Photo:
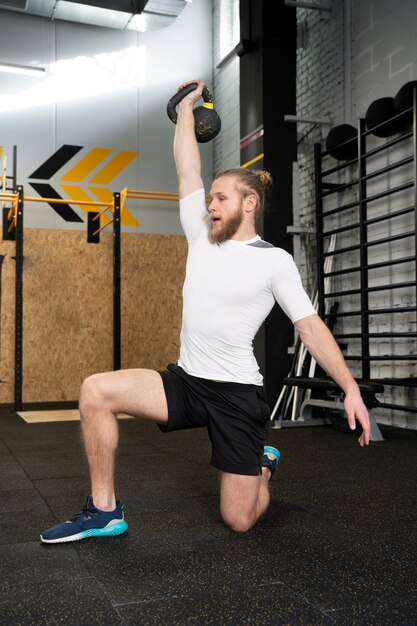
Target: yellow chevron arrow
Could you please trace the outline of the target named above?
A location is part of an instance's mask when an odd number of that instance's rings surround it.
[[[74,200],[74,204],[78,206],[86,213],[94,209],[90,206],[86,206],[78,204],[77,205],[77,201],[83,202],[84,201],[92,201],[91,197],[79,186],[69,185],[61,185],[62,189],[64,190],[68,197]],[[100,218],[100,224],[110,224],[112,217],[112,210],[110,209],[107,214],[103,213]],[[112,196],[109,202],[109,204],[112,204]],[[99,210],[103,207],[99,206],[98,205],[97,210]]]
[[[108,156],[112,151],[111,149],[97,148],[93,148],[73,167],[59,180],[66,182],[80,182]]]
[[[93,184],[109,184],[120,172],[123,169],[138,156],[139,152],[128,151],[122,150],[93,177],[89,182]]]

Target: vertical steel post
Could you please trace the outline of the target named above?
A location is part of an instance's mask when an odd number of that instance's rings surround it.
[[[13,191],[15,191],[17,187],[17,147],[15,144],[13,147],[13,153],[12,174],[12,185]]]
[[[22,397],[23,381],[22,377],[23,367],[23,225],[24,193],[23,186],[16,186],[13,191],[18,194],[18,204],[16,229],[15,238],[16,244],[15,255],[15,364],[14,407],[16,411],[21,410],[22,406]]]
[[[120,192],[115,192],[114,195],[113,235],[113,369],[117,370],[121,369],[121,201]]]
[[[325,305],[324,288],[324,239],[323,235],[324,225],[322,199],[322,191],[321,176],[322,172],[321,163],[321,147],[319,143],[315,143],[314,148],[315,176],[315,198],[316,220],[316,231],[317,235],[316,239],[317,277],[318,303],[318,312],[320,317],[325,321],[325,313],[326,309]]]
[[[361,341],[362,369],[361,378],[364,380],[370,380],[369,337],[369,303],[368,280],[368,250],[367,246],[368,238],[367,215],[367,206],[366,159],[366,126],[364,118],[359,120],[358,145],[358,169],[359,191],[359,214],[360,258],[361,320]]]
[[[416,289],[417,287],[417,89],[415,86],[413,89],[413,160],[414,170],[413,174],[414,192],[414,208],[415,230],[415,244],[414,248],[415,260],[415,273]],[[417,307],[416,309],[416,317],[417,315]]]

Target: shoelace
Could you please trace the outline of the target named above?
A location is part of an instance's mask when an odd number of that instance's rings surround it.
[[[87,519],[91,519],[91,515],[98,514],[98,510],[96,508],[92,508],[84,507],[81,511],[74,515],[69,521],[74,522],[81,518]]]

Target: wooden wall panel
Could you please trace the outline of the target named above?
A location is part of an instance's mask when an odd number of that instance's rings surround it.
[[[23,321],[23,403],[77,401],[81,381],[92,373],[111,370],[113,361],[112,300],[113,296],[112,257],[113,238],[111,232],[102,232],[100,244],[87,244],[85,232],[36,229],[24,229]],[[124,234],[122,236],[122,367],[145,367],[160,369],[178,356],[183,281],[185,271],[186,249],[185,237],[178,236]],[[11,403],[14,399],[14,301],[15,297],[14,242],[0,241],[0,254],[5,256],[2,269],[0,380],[0,403]]]
[[[77,399],[81,382],[88,374],[112,368],[112,243],[111,234],[104,234],[99,245],[87,244],[85,232],[36,229],[24,229],[23,319],[23,402],[65,401]]]
[[[123,235],[122,256],[122,368],[141,367],[156,369],[164,369],[168,362],[177,360],[179,352],[179,339],[181,324],[182,298],[182,286],[185,274],[186,252],[186,238],[182,236],[154,235]]]
[[[0,403],[14,403],[14,335],[15,313],[15,262],[13,259],[15,252],[15,246],[14,242],[0,240],[0,255],[4,257],[1,268],[0,281],[1,288],[0,297],[1,316],[0,323],[1,325],[0,332]]]

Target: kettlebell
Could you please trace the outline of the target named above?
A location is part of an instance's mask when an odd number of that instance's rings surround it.
[[[199,143],[205,143],[210,141],[218,135],[221,129],[221,121],[219,116],[213,107],[213,102],[212,95],[205,84],[202,93],[202,97],[204,101],[203,105],[193,109],[195,124],[195,132],[196,138]],[[167,113],[172,122],[176,124],[177,120],[177,116],[176,107],[182,99],[197,87],[197,82],[187,85],[172,96],[167,105]]]

